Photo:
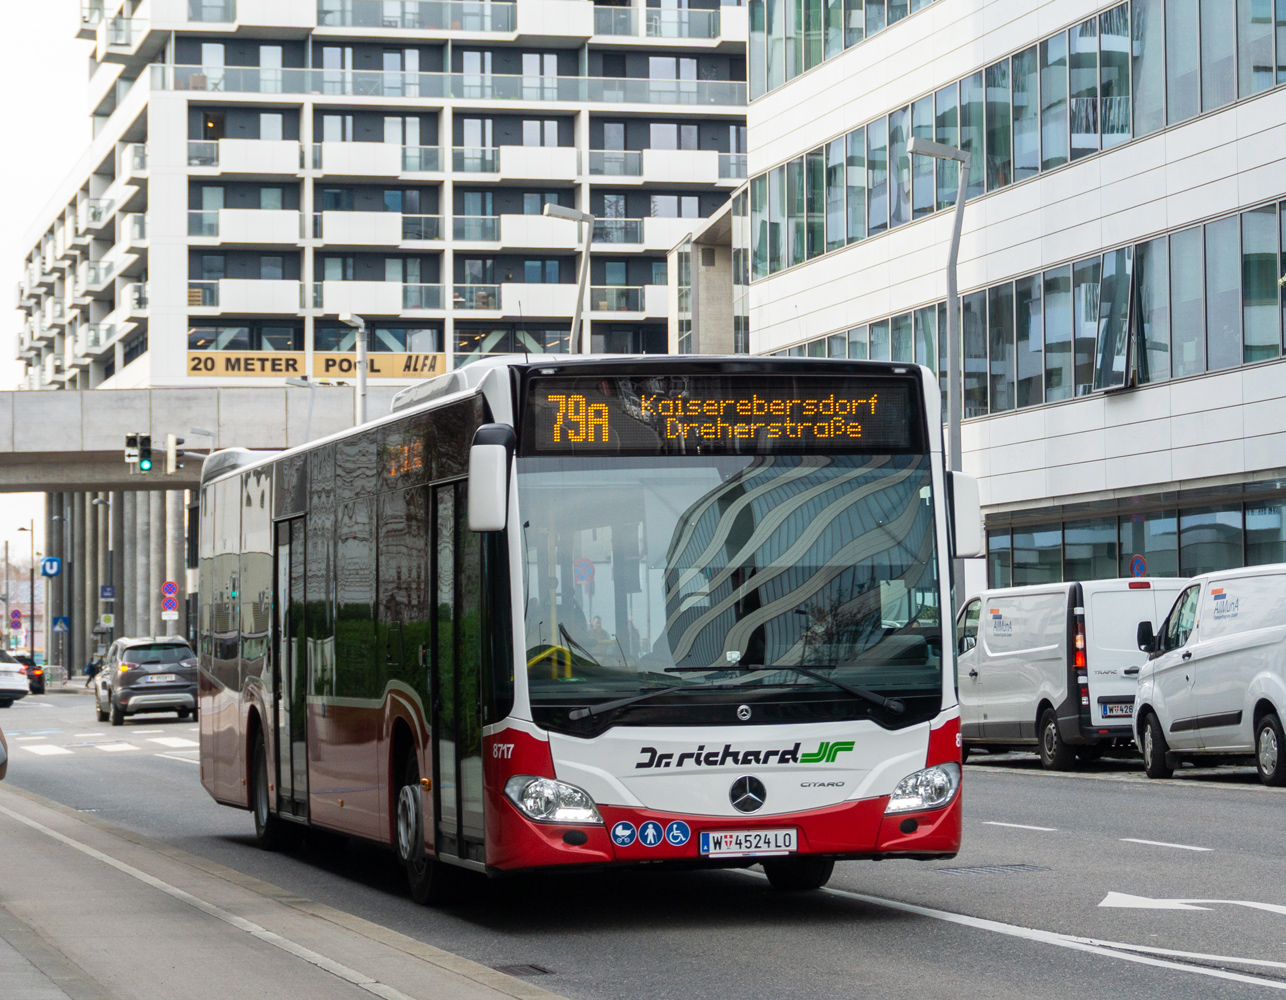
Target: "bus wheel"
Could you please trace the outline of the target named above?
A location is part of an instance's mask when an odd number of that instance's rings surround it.
[[[1260,780],[1264,785],[1273,786],[1286,785],[1286,740],[1281,722],[1276,714],[1269,713],[1259,722],[1256,732],[1256,762]]]
[[[819,889],[828,882],[833,872],[834,864],[833,859],[803,858],[764,861],[762,866],[772,887],[779,891],[805,891]]]
[[[1145,772],[1149,778],[1165,779],[1172,777],[1173,769],[1167,763],[1168,746],[1160,723],[1155,713],[1150,712],[1144,721],[1142,747]]]
[[[251,806],[254,818],[256,839],[262,848],[271,852],[293,847],[298,841],[299,828],[280,818],[271,809],[266,750],[262,736],[255,746],[252,765],[253,781],[251,791]]]
[[[423,846],[423,813],[421,801],[421,787],[417,754],[413,748],[408,754],[403,770],[403,778],[397,801],[395,836],[398,855],[406,870],[412,898],[420,905],[443,905],[458,900],[461,873],[426,853]]]
[[[1042,767],[1048,770],[1067,770],[1071,768],[1075,755],[1073,749],[1063,741],[1058,729],[1057,716],[1053,709],[1047,709],[1041,719],[1039,731],[1039,754]]]

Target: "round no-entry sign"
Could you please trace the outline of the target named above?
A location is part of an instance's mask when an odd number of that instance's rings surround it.
[[[573,579],[575,584],[580,585],[586,585],[593,581],[595,574],[595,569],[594,565],[590,560],[583,558],[579,558],[573,561]]]
[[[177,595],[177,584],[173,581],[166,581],[163,586],[163,594],[167,597],[172,597]]]
[[[1132,576],[1137,577],[1142,577],[1146,575],[1147,569],[1146,559],[1142,555],[1136,554],[1132,558],[1130,564],[1130,571]]]

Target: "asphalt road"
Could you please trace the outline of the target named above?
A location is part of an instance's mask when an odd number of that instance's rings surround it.
[[[169,716],[143,717],[118,729],[96,722],[88,694],[55,693],[26,699],[0,715],[12,751],[8,783],[491,967],[505,969],[557,994],[580,1000],[855,998],[882,997],[1111,998],[1263,997],[1286,992],[1286,839],[1282,835],[1286,790],[1263,789],[1249,769],[1184,770],[1169,782],[1148,781],[1134,761],[1103,761],[1072,774],[1043,774],[1031,756],[975,757],[965,770],[965,847],[954,862],[856,862],[840,864],[827,891],[798,895],[775,894],[757,872],[627,872],[480,881],[476,899],[451,911],[416,907],[390,854],[363,844],[319,839],[293,854],[267,854],[253,845],[251,816],[216,805],[199,785],[195,725]],[[282,963],[282,989],[289,986],[289,962]]]

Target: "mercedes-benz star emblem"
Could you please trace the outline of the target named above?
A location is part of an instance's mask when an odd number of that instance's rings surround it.
[[[751,717],[751,708],[747,705],[740,705],[736,710],[737,718],[741,721],[748,721]]]
[[[729,795],[732,805],[738,810],[744,813],[748,813],[756,811],[762,807],[766,799],[766,788],[760,780],[752,776],[744,776],[735,780],[731,787]]]

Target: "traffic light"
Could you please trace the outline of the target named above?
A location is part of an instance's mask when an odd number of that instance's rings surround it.
[[[126,463],[132,465],[138,462],[139,458],[139,435],[135,434],[127,434],[125,440],[124,459]]]
[[[151,435],[138,435],[138,467],[141,472],[146,473],[152,471],[153,463]]]
[[[182,463],[177,460],[184,456],[185,452],[179,450],[178,446],[183,444],[185,440],[169,432],[166,439],[166,466],[165,471],[167,475],[173,475],[179,469],[183,467]]]

